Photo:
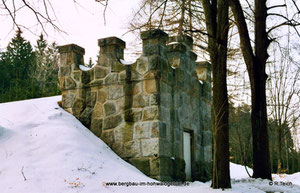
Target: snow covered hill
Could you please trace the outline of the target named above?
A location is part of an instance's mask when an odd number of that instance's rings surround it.
[[[300,192],[300,187],[294,184],[300,183],[300,173],[282,176],[274,176],[278,182],[292,182],[294,185],[270,185],[268,180],[255,180],[248,178],[243,166],[231,164],[232,189],[226,191],[210,189],[210,182],[206,183],[196,182],[191,183],[187,186],[153,186],[153,183],[158,182],[144,175],[138,170],[120,158],[104,143],[96,137],[75,118],[60,108],[57,103],[61,98],[61,96],[53,97],[0,104],[0,193],[78,193],[96,193],[117,192],[115,193],[132,192],[145,193],[149,192],[154,193],[176,192],[185,193],[202,192],[206,193],[215,192],[243,192],[247,193],[252,192],[280,191],[287,192]],[[114,186],[107,184],[110,182],[134,182],[136,183],[145,182],[145,184],[136,186],[130,186],[126,187],[124,183],[118,186]]]

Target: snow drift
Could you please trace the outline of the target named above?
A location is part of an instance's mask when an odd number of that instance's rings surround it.
[[[0,179],[1,193],[57,193],[80,192],[84,193],[115,192],[177,192],[184,193],[203,192],[207,193],[214,192],[265,192],[265,190],[292,192],[300,192],[300,187],[294,184],[300,181],[300,173],[285,176],[284,180],[293,182],[293,186],[270,186],[268,180],[255,180],[248,178],[243,166],[231,164],[232,189],[225,191],[210,189],[210,182],[206,183],[196,182],[190,183],[189,186],[127,186],[109,186],[108,182],[158,182],[141,173],[141,172],[120,158],[103,142],[82,125],[78,120],[71,115],[60,108],[57,103],[62,97],[52,97],[7,103],[0,104]]]

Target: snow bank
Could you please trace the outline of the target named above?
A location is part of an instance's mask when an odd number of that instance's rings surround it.
[[[232,179],[236,179],[249,178],[249,176],[246,171],[245,166],[239,165],[231,162],[230,165],[230,175]],[[251,168],[247,167],[247,169],[250,175],[252,176],[253,172],[253,170]]]
[[[76,119],[58,106],[57,101],[61,100],[61,96],[53,97],[0,104],[0,181],[1,193],[88,193],[125,192],[162,193],[169,192],[188,193],[205,192],[203,193],[228,192],[232,193],[239,192],[249,193],[252,192],[265,192],[266,188],[278,189],[277,187],[269,186],[269,181],[265,180],[253,180],[246,177],[244,167],[235,164],[231,164],[231,174],[233,179],[232,184],[233,188],[225,191],[219,190],[214,190],[210,188],[210,183],[193,182],[188,186],[183,187],[169,186],[138,186],[134,187],[118,186],[109,186],[106,182],[158,182],[141,173],[141,172],[117,156],[108,146],[95,136]],[[299,186],[293,186],[291,187],[283,187],[284,192],[300,192]],[[291,181],[300,181],[299,173],[288,176]]]

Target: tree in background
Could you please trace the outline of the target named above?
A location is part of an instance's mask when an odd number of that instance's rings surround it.
[[[0,72],[0,102],[5,102],[47,96],[51,96],[59,94],[57,77],[58,69],[58,55],[55,43],[48,45],[47,41],[41,35],[39,40],[37,40],[37,45],[34,52],[30,43],[23,38],[21,30],[18,30],[15,36],[8,45],[6,51],[1,53],[0,64],[1,71]]]
[[[300,72],[300,68],[297,63],[292,57],[293,54],[298,54],[292,48],[292,42],[290,42],[290,33],[286,37],[287,42],[286,46],[278,45],[272,45],[273,51],[273,60],[268,65],[269,74],[269,78],[267,82],[268,96],[269,101],[268,108],[270,111],[270,117],[273,123],[271,129],[274,133],[276,137],[273,142],[277,146],[273,149],[277,151],[277,164],[272,164],[273,166],[277,165],[277,172],[283,171],[291,169],[289,166],[289,155],[292,150],[289,148],[295,148],[293,144],[290,143],[292,130],[297,130],[297,126],[294,124],[299,122],[300,118],[300,104],[299,106],[300,98],[299,99],[300,91],[300,85],[298,79]]]
[[[1,76],[2,87],[2,100],[7,101],[26,99],[29,94],[28,89],[23,89],[28,87],[28,81],[30,78],[30,66],[35,62],[35,58],[33,50],[31,44],[22,37],[22,31],[19,29],[16,33],[16,35],[11,41],[8,45],[6,51],[2,53],[1,59],[1,63],[4,69],[3,73],[7,75]]]
[[[246,166],[253,168],[251,167],[253,167],[252,162],[253,162],[252,155],[252,149],[248,147],[252,146],[252,142],[251,125],[249,124],[251,120],[251,114],[250,110],[251,108],[248,104],[243,104],[237,107],[234,107],[231,103],[230,108],[229,118],[230,138],[230,157],[232,162]]]
[[[31,75],[34,80],[36,81],[37,85],[38,88],[40,92],[40,96],[51,96],[59,94],[60,92],[58,88],[58,79],[57,75],[58,71],[58,51],[55,43],[48,45],[47,41],[45,40],[43,35],[41,33],[38,40],[37,39],[37,44],[35,48],[35,52],[36,62],[34,66],[33,64],[31,70]]]
[[[300,12],[294,0],[292,2],[298,10],[291,19],[284,15],[270,12],[270,10],[287,6],[287,1],[282,5],[275,5],[267,7],[267,0],[256,0],[253,2],[245,1],[248,3],[248,7],[252,12],[254,19],[252,20],[254,27],[254,45],[252,48],[251,37],[248,30],[248,25],[246,20],[245,13],[240,0],[229,0],[230,6],[234,16],[235,22],[238,28],[240,40],[241,49],[248,73],[251,87],[251,101],[252,105],[251,110],[252,135],[253,141],[253,177],[256,178],[271,179],[270,158],[268,136],[268,129],[267,125],[268,121],[266,91],[266,83],[268,76],[266,73],[266,64],[269,57],[268,50],[269,46],[274,39],[270,34],[276,29],[282,26],[287,25],[293,26],[295,29],[300,23],[295,19]],[[272,16],[285,19],[280,23],[267,28],[267,16]],[[251,3],[255,4],[253,9]]]

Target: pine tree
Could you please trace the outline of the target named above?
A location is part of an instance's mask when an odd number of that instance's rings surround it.
[[[31,44],[26,40],[22,36],[22,31],[19,29],[16,33],[16,35],[7,46],[6,51],[2,53],[1,60],[1,64],[5,72],[6,76],[2,78],[2,82],[7,82],[3,84],[5,89],[2,93],[2,95],[7,95],[4,97],[6,101],[19,100],[28,98],[32,94],[30,90],[30,71],[31,67],[34,63],[35,57]],[[9,76],[9,78],[6,77]]]

